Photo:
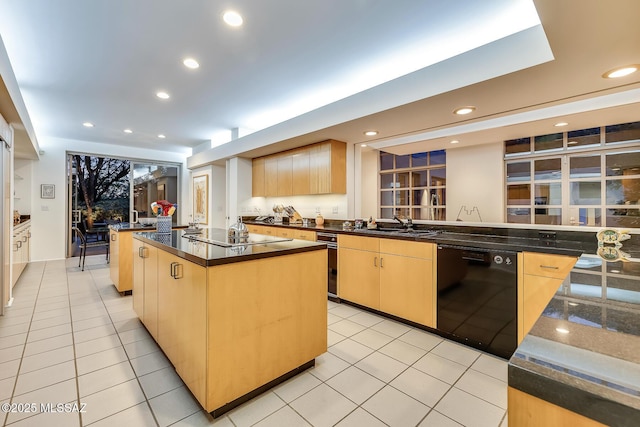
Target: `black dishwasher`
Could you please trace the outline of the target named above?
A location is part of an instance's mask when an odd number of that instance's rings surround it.
[[[498,250],[440,244],[437,253],[437,329],[446,336],[452,339],[504,358],[510,358],[517,346],[517,253],[512,251]]]

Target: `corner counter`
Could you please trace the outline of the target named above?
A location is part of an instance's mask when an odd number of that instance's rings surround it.
[[[632,261],[616,260],[609,262],[592,253],[583,254],[510,360],[508,368],[509,400],[509,426],[566,425],[570,423],[581,425],[640,426],[640,261],[640,245],[627,242],[618,249],[627,254]]]
[[[222,414],[279,383],[314,365],[316,357],[327,351],[326,244],[297,240],[237,246],[226,248],[185,238],[183,230],[175,230],[168,235],[148,232],[133,233],[133,307],[145,326],[173,364],[178,374],[202,406],[215,417]],[[225,229],[212,232],[226,235]]]

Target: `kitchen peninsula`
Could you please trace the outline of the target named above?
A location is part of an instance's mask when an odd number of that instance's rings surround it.
[[[314,365],[314,358],[327,351],[326,245],[313,242],[254,235],[244,244],[227,243],[225,230],[206,229],[200,234],[189,235],[183,230],[174,230],[169,234],[142,232],[133,234],[134,278],[133,301],[134,309],[150,333],[171,361],[180,377],[203,407],[216,417],[278,383]]]

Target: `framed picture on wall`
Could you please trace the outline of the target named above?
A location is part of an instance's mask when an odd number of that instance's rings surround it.
[[[201,224],[208,224],[208,175],[193,176],[193,219]]]
[[[41,184],[41,198],[44,199],[54,199],[55,197],[55,185],[53,184]]]

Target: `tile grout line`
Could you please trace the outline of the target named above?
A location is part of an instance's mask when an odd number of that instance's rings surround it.
[[[112,326],[124,352],[127,358],[127,361],[133,372],[137,383],[145,399],[147,405],[155,423],[156,423],[156,426],[161,426],[155,414],[145,391],[141,383],[137,373],[134,368],[129,355],[126,350],[119,333],[114,322],[110,312],[107,306],[104,301],[102,294],[98,288],[94,277],[90,268],[89,271],[92,281],[94,287],[106,311]],[[118,413],[131,408],[137,406],[137,404],[130,407],[109,415],[101,419],[105,419]]]
[[[44,272],[46,268],[46,262],[45,262],[39,282],[37,286],[37,290],[35,300],[33,306],[31,317],[25,338],[25,342],[23,344],[23,349],[20,358],[20,360],[13,387],[10,399],[9,400],[10,404],[12,403],[15,396],[15,393],[22,366],[23,361],[30,332],[31,332],[31,325],[33,321],[33,317],[35,313],[35,309],[37,305],[38,298],[44,277]],[[8,420],[9,415],[10,411],[5,414],[3,425],[6,425]],[[16,285],[19,283],[17,281]]]

